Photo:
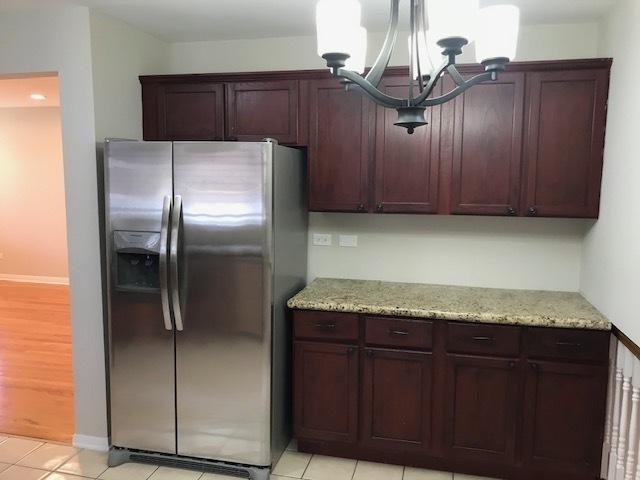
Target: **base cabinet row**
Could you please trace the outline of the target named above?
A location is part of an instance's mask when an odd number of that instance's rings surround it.
[[[469,325],[469,341],[488,345],[479,353],[453,347],[449,323],[436,321],[432,323],[432,349],[404,349],[401,345],[369,345],[365,338],[352,339],[334,338],[319,326],[319,337],[311,338],[308,331],[296,334],[294,349],[294,427],[301,451],[446,470],[511,479],[596,479],[599,473],[607,378],[607,359],[601,356],[608,348],[608,332],[563,331],[563,343],[579,345],[567,348],[566,358],[534,358],[519,348],[528,341],[530,331],[545,336],[545,329],[523,329],[517,327]],[[518,339],[510,356],[500,356],[504,343],[500,335],[503,328],[511,329]],[[389,330],[390,344],[398,337],[403,341],[416,334],[410,328],[402,328],[402,320],[394,319],[394,327]],[[582,351],[582,358],[570,349],[584,349],[589,342],[575,341],[573,337],[583,338],[585,334],[601,345],[591,358]],[[316,325],[339,322],[328,313],[313,318]],[[389,319],[356,318],[368,333],[371,324]],[[303,321],[308,312],[296,312],[294,322]],[[559,332],[554,328],[553,344]],[[409,327],[418,322],[407,320]]]

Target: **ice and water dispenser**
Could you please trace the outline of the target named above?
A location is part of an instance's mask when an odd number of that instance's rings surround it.
[[[159,290],[159,270],[160,232],[115,231],[113,241],[115,257],[114,271],[115,289],[122,291],[132,291],[149,292]]]

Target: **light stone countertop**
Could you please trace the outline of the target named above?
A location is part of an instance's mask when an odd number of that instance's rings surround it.
[[[531,326],[601,330],[611,330],[611,323],[579,293],[485,288],[359,280],[318,278],[287,302],[287,306],[296,309],[346,312],[474,322]]]

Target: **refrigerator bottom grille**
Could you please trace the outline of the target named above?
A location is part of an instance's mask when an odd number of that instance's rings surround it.
[[[151,452],[137,451],[120,448],[112,448],[109,453],[109,466],[115,466],[128,462],[132,462],[179,468],[220,474],[253,480],[265,480],[269,478],[270,469],[251,466],[239,465],[194,458],[177,456]]]

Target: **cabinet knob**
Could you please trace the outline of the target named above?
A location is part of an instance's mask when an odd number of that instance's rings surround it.
[[[377,205],[376,209],[378,212],[382,212],[384,209],[384,205],[381,203]]]
[[[508,206],[507,209],[507,214],[510,215],[516,215],[517,213],[516,209],[514,207],[510,206]]]
[[[225,139],[228,141],[234,141],[232,142],[238,141],[238,137],[234,136],[229,136]]]
[[[530,207],[528,210],[528,214],[529,216],[533,216],[537,215],[537,209],[534,207]]]
[[[358,211],[364,211],[365,209],[365,207],[363,203],[360,203],[357,208]]]
[[[537,371],[538,369],[538,364],[536,363],[531,363],[530,365],[532,370]]]
[[[366,354],[368,357],[372,357],[374,354],[373,350],[368,349],[366,352]]]
[[[508,365],[509,367],[510,368],[514,368],[516,364],[515,361],[510,361]]]
[[[347,352],[350,355],[354,353],[356,349],[354,348],[356,347],[348,347]]]

